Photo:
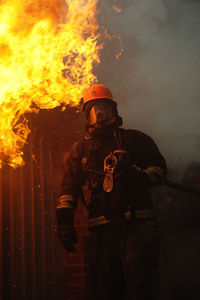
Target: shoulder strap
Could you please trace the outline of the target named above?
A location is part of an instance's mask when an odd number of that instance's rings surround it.
[[[89,156],[89,154],[91,146],[90,147],[91,141],[91,137],[88,135],[84,138],[83,143],[82,154],[81,165],[83,169],[85,169],[87,165]]]
[[[83,170],[86,169],[88,163],[89,155],[90,151],[92,147],[92,139],[89,135],[85,137],[83,141],[82,149],[82,153],[81,166]],[[80,194],[81,200],[84,206],[87,210],[89,210],[88,205],[85,200],[83,192],[82,188]]]
[[[84,197],[83,191],[81,188],[81,192],[80,197],[81,195],[81,200],[86,209],[89,210],[89,209]]]

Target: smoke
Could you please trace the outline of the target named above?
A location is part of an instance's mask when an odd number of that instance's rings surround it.
[[[123,119],[125,128],[132,128],[140,130],[152,136],[167,161],[169,172],[168,177],[177,180],[182,180],[183,172],[191,161],[200,161],[200,120],[199,116],[200,108],[200,86],[199,82],[200,74],[200,1],[182,0],[102,0],[100,6],[99,22],[101,26],[106,28],[114,37],[110,40],[105,41],[105,47],[101,54],[101,63],[96,69],[99,81],[110,87],[118,104],[119,112]],[[195,216],[199,211],[199,199],[191,199],[190,195],[171,190],[165,191],[161,190],[158,194],[161,218],[159,226],[164,243],[161,249],[160,288],[158,299],[199,299],[199,268],[200,264],[198,256],[200,244],[199,229],[199,218]],[[116,36],[121,36],[123,43],[124,51],[117,61],[115,56],[120,50],[120,39]],[[163,214],[166,219],[162,222]]]
[[[119,111],[123,118],[125,128],[134,128],[142,131],[152,136],[167,161],[170,172],[169,176],[179,178],[188,163],[195,160],[199,161],[200,139],[199,125],[200,97],[200,89],[199,85],[200,71],[200,1],[182,0],[142,0],[138,1],[128,0],[101,0],[100,5],[99,23],[102,28],[106,28],[113,38],[105,40],[105,45],[101,55],[101,63],[95,70],[100,82],[108,85],[111,89],[118,104]],[[120,41],[119,36],[123,39],[123,52],[118,60],[114,57],[120,50]]]

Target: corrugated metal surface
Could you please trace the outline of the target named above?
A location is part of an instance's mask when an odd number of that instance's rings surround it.
[[[15,169],[5,165],[0,170],[0,254],[0,288],[2,300],[26,300],[67,299],[66,280],[66,255],[58,241],[55,232],[55,200],[57,196],[61,174],[62,162],[65,152],[71,145],[73,141],[79,134],[77,129],[81,121],[74,112],[68,112],[62,113],[56,111],[52,112],[43,112],[38,116],[31,120],[31,124],[33,132],[32,137],[25,149],[25,166]],[[67,128],[71,128],[69,134]]]

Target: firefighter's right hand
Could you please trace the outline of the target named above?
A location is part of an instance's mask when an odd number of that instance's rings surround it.
[[[124,159],[124,158],[122,159],[118,159],[114,169],[114,173],[115,175],[121,173],[119,172],[129,173],[133,172],[134,169],[131,163],[128,159]]]
[[[69,252],[74,252],[75,250],[75,245],[77,242],[77,236],[75,228],[72,226],[67,225],[63,224],[61,225],[57,225],[57,231],[58,237],[65,249]]]

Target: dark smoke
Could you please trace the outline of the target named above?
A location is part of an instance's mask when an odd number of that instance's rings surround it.
[[[115,98],[119,104],[119,110],[123,117],[125,127],[139,129],[152,136],[159,146],[167,161],[170,172],[168,175],[179,180],[183,171],[188,163],[195,160],[199,161],[200,139],[199,125],[200,97],[200,87],[199,83],[200,69],[200,1],[182,0],[142,0],[138,1],[128,0],[114,1],[102,0],[99,5],[101,10],[99,17],[99,24],[115,36],[110,40],[105,40],[105,46],[101,54],[101,64],[95,69],[100,83],[107,84],[112,90]],[[121,36],[123,43],[124,51],[117,61],[115,56],[120,50],[120,43],[117,36]],[[122,9],[121,13],[115,12],[113,4]]]

